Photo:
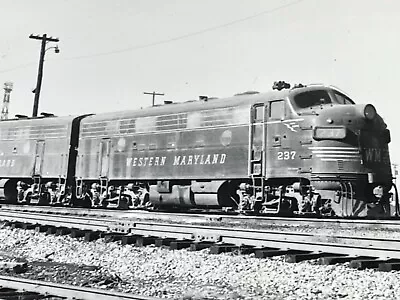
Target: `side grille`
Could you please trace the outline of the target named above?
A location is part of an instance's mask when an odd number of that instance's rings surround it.
[[[339,172],[340,170],[341,172],[344,168],[343,164],[343,160],[338,160],[337,163]]]

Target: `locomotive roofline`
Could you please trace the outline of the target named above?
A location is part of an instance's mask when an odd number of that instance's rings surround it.
[[[20,124],[20,122],[24,122],[21,124],[27,125],[31,124],[32,123],[43,123],[44,120],[47,123],[58,123],[66,121],[69,121],[79,117],[84,117],[81,115],[70,115],[66,116],[59,116],[43,117],[23,118],[18,118],[3,120],[0,122],[3,124],[8,122],[10,126],[15,123],[16,123]]]
[[[317,90],[322,88],[334,90],[350,98],[347,94],[340,89],[334,86],[328,86],[321,84],[314,84],[306,86],[298,87],[289,89],[275,90],[262,93],[243,93],[228,97],[220,98],[209,98],[206,100],[190,100],[182,102],[178,102],[138,109],[130,109],[122,111],[118,111],[102,113],[94,113],[79,115],[58,116],[54,115],[46,115],[34,117],[17,117],[1,121],[11,123],[23,121],[25,124],[33,122],[40,122],[44,120],[62,121],[69,120],[80,117],[82,119],[81,123],[84,123],[96,120],[98,118],[104,120],[128,117],[142,117],[160,115],[165,115],[173,113],[196,111],[197,110],[204,110],[206,104],[206,109],[214,109],[249,105],[250,106],[256,103],[265,103],[272,100],[286,99],[290,96],[293,96],[303,92]],[[291,102],[290,109],[294,111]]]
[[[251,94],[239,94],[231,97],[203,100],[191,100],[183,102],[172,103],[159,106],[147,107],[140,109],[131,109],[123,111],[119,111],[95,114],[83,119],[81,123],[91,122],[98,119],[105,120],[109,120],[127,117],[141,117],[165,115],[176,113],[210,109],[244,106],[248,105],[250,106],[256,103],[265,103],[274,100],[287,99],[287,97],[303,92],[321,89],[320,88],[337,90],[341,93],[341,91],[333,87],[317,84],[319,85],[312,85],[299,88],[287,89],[279,91],[275,90],[263,93]]]

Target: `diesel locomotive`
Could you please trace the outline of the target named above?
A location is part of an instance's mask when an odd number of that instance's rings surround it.
[[[258,214],[310,215],[348,217],[389,217],[398,214],[397,194],[391,193],[393,182],[389,152],[390,132],[372,104],[356,104],[345,93],[334,87],[321,85],[297,85],[292,88],[286,82],[274,82],[273,89],[268,93],[247,92],[223,99],[203,97],[199,100],[158,105],[143,109],[78,116],[58,117],[50,115],[34,118],[19,118],[0,122],[0,197],[7,202],[72,206],[165,209],[216,208]],[[390,200],[396,198],[394,207]]]

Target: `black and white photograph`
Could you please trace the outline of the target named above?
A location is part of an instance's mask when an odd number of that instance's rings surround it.
[[[0,0],[0,244],[0,299],[151,300],[237,300],[400,299],[400,208],[397,178],[400,160],[400,143],[397,90],[400,78],[400,2],[390,0],[37,0]]]

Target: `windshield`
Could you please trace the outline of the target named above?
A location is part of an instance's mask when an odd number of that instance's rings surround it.
[[[299,108],[306,108],[308,107],[332,103],[331,99],[327,91],[325,90],[314,90],[312,91],[305,92],[303,93],[297,94],[294,98],[295,105]]]
[[[326,104],[335,105],[335,104],[344,105],[353,105],[354,103],[352,100],[343,94],[335,90],[330,91],[325,89],[326,90],[314,90],[301,93],[294,96],[293,101],[295,105],[298,109],[304,109],[309,107],[318,106]]]

